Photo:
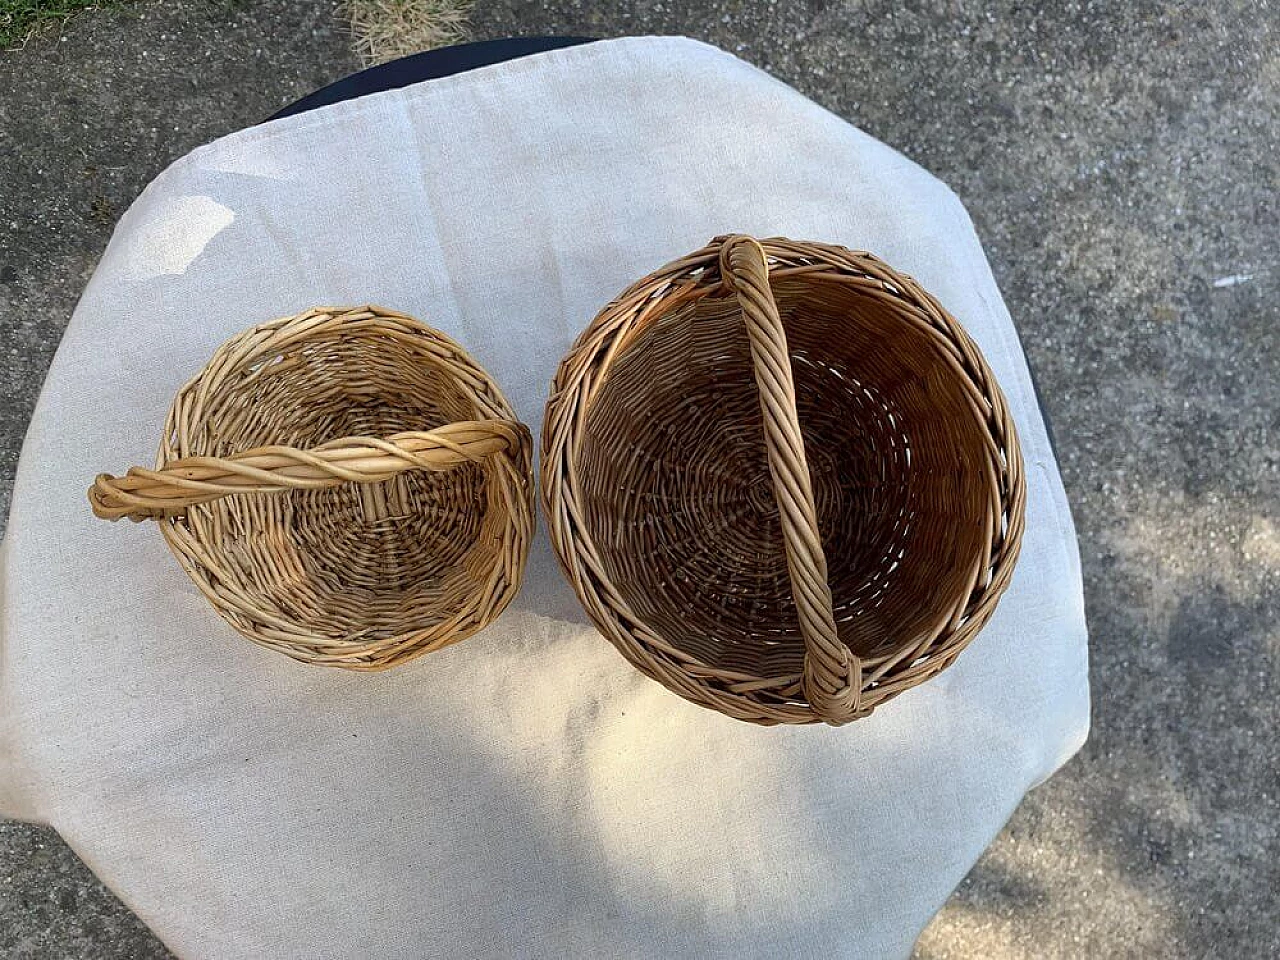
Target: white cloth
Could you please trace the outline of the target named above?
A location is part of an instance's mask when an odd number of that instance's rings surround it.
[[[177,954],[190,957],[901,957],[1026,793],[1080,747],[1088,728],[1085,621],[1073,525],[1015,332],[965,211],[947,187],[898,154],[733,56],[683,38],[617,40],[551,52],[257,126],[196,150],[161,174],[124,216],[73,317],[40,399],[19,463],[4,551],[0,692],[0,810],[50,824]],[[302,666],[244,641],[212,613],[150,526],[93,520],[84,493],[94,473],[151,463],[171,397],[224,339],[248,325],[320,304],[375,303],[410,313],[456,336],[498,380],[537,436],[552,370],[576,334],[625,284],[726,231],[830,241],[869,250],[916,277],[964,323],[986,354],[1011,402],[1028,462],[1028,525],[1019,569],[993,621],[952,669],[847,728],[757,728],[690,705],[634,671],[586,622],[541,533],[521,597],[488,632],[385,674],[367,675]]]

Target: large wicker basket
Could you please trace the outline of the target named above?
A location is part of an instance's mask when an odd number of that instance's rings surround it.
[[[174,399],[154,470],[133,467],[124,477],[99,476],[88,493],[95,513],[102,518],[155,519],[181,565],[223,618],[247,638],[301,661],[360,670],[383,669],[464,638],[492,621],[518,592],[533,528],[531,438],[497,387],[456,342],[406,316],[372,307],[317,310],[254,327],[228,341]]]
[[[986,623],[1012,576],[1024,523],[1025,488],[1017,437],[999,386],[972,340],[931,295],[872,256],[828,244],[724,237],[636,282],[598,315],[563,361],[552,386],[543,437],[543,502],[559,559],[592,620],[635,666],[683,697],[736,718],[764,724],[850,721],[947,667]]]

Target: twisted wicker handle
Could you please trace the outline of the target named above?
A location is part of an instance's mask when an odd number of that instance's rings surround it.
[[[307,450],[283,446],[261,447],[228,457],[189,457],[171,461],[159,469],[131,468],[124,477],[99,474],[88,494],[95,515],[104,519],[158,519],[189,506],[237,494],[282,492],[291,489],[318,489],[349,483],[376,483],[410,470],[444,470],[506,452],[514,453],[532,444],[528,428],[515,420],[462,421],[424,432],[403,432],[386,438],[352,437],[333,440]]]
[[[768,460],[780,514],[790,579],[806,650],[802,683],[804,694],[818,716],[831,725],[845,724],[861,715],[862,664],[838,637],[826,564],[798,414],[791,360],[785,332],[770,285],[766,251],[756,239],[745,236],[720,237],[720,270],[723,284],[735,292],[747,327],[764,420]]]

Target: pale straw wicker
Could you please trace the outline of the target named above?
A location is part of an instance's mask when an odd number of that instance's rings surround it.
[[[169,413],[154,471],[136,467],[120,478],[99,476],[89,493],[94,512],[102,518],[155,519],[181,565],[221,616],[247,638],[304,662],[368,671],[389,667],[464,638],[494,620],[520,587],[533,527],[531,438],[495,384],[455,341],[407,316],[374,307],[315,310],[255,327],[229,340],[178,394]]]
[[[552,386],[543,435],[542,490],[551,536],[563,567],[594,623],[636,667],[685,698],[737,718],[764,724],[850,721],[949,666],[989,619],[1014,570],[1024,523],[1025,485],[1017,437],[1002,393],[973,341],[931,295],[872,256],[828,244],[725,237],[635,283],[597,316],[563,361]]]

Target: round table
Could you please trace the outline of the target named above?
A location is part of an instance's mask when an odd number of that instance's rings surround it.
[[[578,43],[348,99],[328,95],[190,153],[155,180],[122,219],[54,358],[18,467],[0,572],[0,812],[51,825],[178,955],[194,957],[696,957],[902,956],[1023,797],[1078,749],[1088,730],[1087,655],[1079,564],[1069,510],[1016,332],[963,206],[943,184],[900,155],[732,55],[680,37]],[[847,728],[757,728],[688,704],[632,669],[585,620],[540,531],[520,598],[488,631],[393,671],[369,675],[306,667],[245,642],[216,617],[149,527],[94,521],[84,491],[96,473],[151,460],[171,397],[225,338],[252,324],[322,304],[377,303],[418,317],[459,339],[498,381],[537,436],[551,374],[578,332],[627,283],[717,235],[735,231],[829,241],[869,250],[921,281],[972,333],[1006,391],[1027,458],[1028,506],[1022,560],[994,619],[951,669]]]

